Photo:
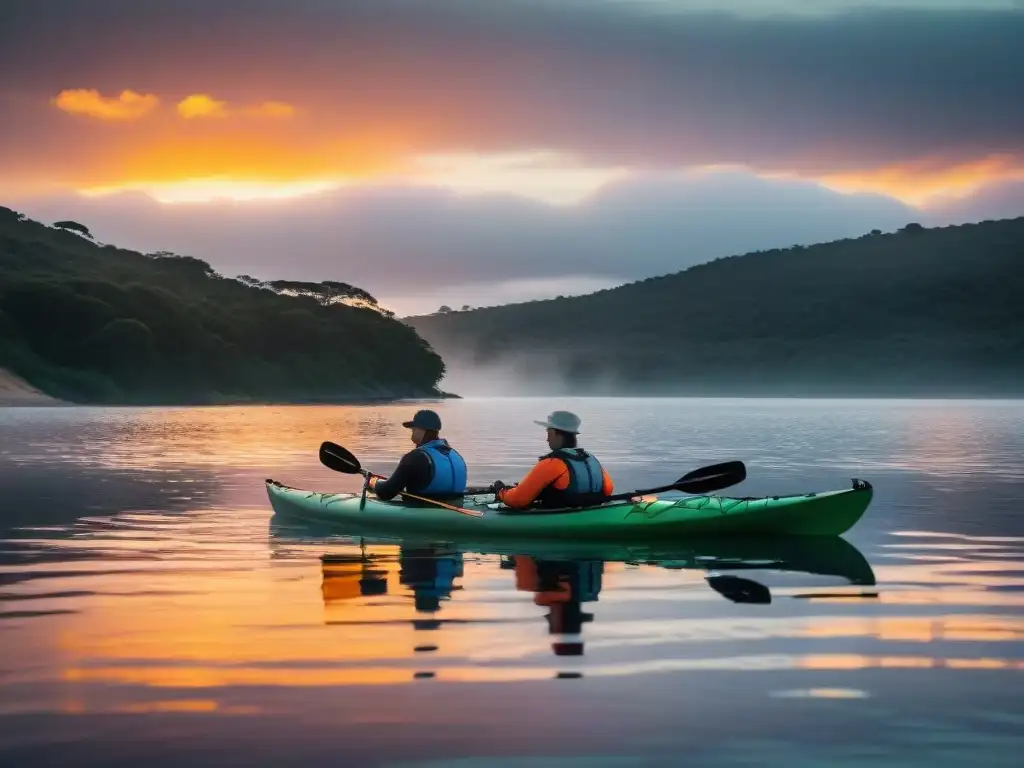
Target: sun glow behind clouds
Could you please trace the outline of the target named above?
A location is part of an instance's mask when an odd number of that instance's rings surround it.
[[[943,161],[928,159],[897,164],[869,170],[823,175],[817,179],[823,186],[842,193],[855,193],[868,192],[886,194],[912,206],[923,208],[953,199],[966,198],[990,182],[1024,180],[1024,164],[1020,159],[1005,155],[992,155],[982,159],[952,164]]]
[[[161,203],[173,204],[224,201],[282,200],[326,192],[345,186],[347,182],[338,180],[276,181],[239,181],[227,179],[203,178],[172,182],[140,183],[84,189],[79,193],[87,197],[96,197],[125,192],[141,192]]]
[[[326,192],[355,184],[440,187],[461,194],[508,194],[552,205],[572,205],[581,203],[603,186],[628,174],[627,168],[591,168],[579,166],[562,156],[551,152],[512,152],[491,155],[465,154],[431,155],[417,158],[399,171],[384,168],[364,174],[332,174],[326,169],[315,178],[265,179],[244,178],[242,174],[193,175],[180,179],[129,181],[123,183],[91,186],[78,190],[86,197],[96,197],[122,192],[140,192],[162,203],[200,203],[220,200],[243,201],[266,199],[286,199]]]
[[[490,154],[460,153],[427,155],[420,157],[414,165],[414,181],[445,187],[463,194],[507,193],[555,205],[570,205],[580,203],[603,186],[627,175],[630,169],[619,167],[586,167],[576,164],[571,158],[555,152],[541,150]]]

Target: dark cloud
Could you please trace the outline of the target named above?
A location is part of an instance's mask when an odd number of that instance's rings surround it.
[[[399,125],[412,151],[487,150],[543,146],[573,152],[590,161],[658,166],[719,162],[747,163],[763,168],[827,172],[932,155],[955,159],[1024,151],[1024,11],[863,10],[813,17],[786,15],[755,19],[721,13],[656,13],[643,3],[434,0],[259,1],[156,0],[143,3],[126,0],[38,0],[8,5],[0,32],[0,63],[9,100],[74,87],[182,94],[203,90],[228,99],[285,98],[329,116],[323,129],[345,133]],[[35,121],[10,120],[0,142],[31,139]]]
[[[772,181],[738,173],[635,177],[609,186],[585,204],[565,209],[504,195],[462,196],[431,188],[360,187],[298,200],[236,204],[160,205],[141,195],[124,194],[100,199],[65,198],[60,200],[9,202],[15,208],[46,222],[68,218],[85,223],[100,240],[147,251],[167,249],[205,258],[225,275],[250,274],[264,278],[337,279],[354,283],[382,296],[414,298],[448,286],[581,277],[617,282],[676,271],[711,258],[761,249],[862,235],[874,228],[892,230],[915,218],[917,213],[886,197],[840,195],[809,183]],[[466,303],[485,304],[485,299],[466,296]]]

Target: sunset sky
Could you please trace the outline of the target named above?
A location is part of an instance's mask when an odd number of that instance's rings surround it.
[[[1024,214],[1024,0],[264,0],[35,0],[6,7],[0,31],[0,203],[44,221],[71,218],[90,226],[98,239],[147,251],[167,249],[204,258],[226,275],[352,281],[401,314],[434,310],[440,303],[476,305],[581,291],[680,269],[715,256],[894,229],[910,221],[941,225]]]

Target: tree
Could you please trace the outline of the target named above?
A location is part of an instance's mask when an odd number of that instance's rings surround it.
[[[91,240],[94,239],[88,228],[83,225],[73,221],[67,220],[54,222],[53,227],[64,230],[73,232]]]
[[[447,314],[452,312],[452,308],[447,305],[442,305],[436,312],[442,314]]]
[[[468,304],[464,304],[461,309],[461,311],[471,311],[472,307]]]
[[[377,303],[376,299],[366,291],[346,283],[334,281],[324,281],[317,283],[302,281],[278,280],[268,283],[273,289],[286,295],[306,296],[314,299],[323,306],[351,299],[376,307]]]

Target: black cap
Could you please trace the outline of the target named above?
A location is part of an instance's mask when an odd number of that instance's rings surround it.
[[[417,412],[411,421],[404,422],[403,426],[410,429],[416,427],[430,431],[440,431],[442,426],[440,417],[435,411],[423,409]]]

